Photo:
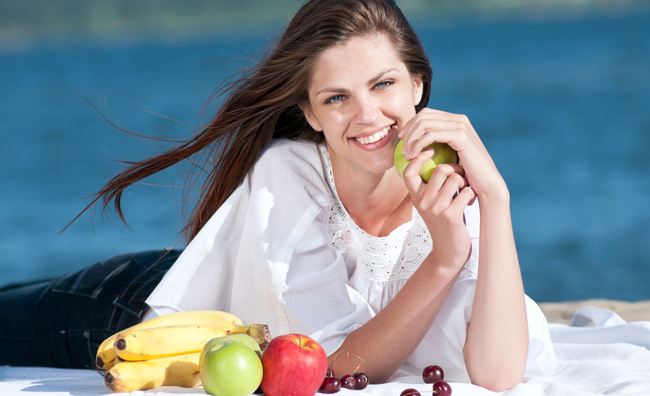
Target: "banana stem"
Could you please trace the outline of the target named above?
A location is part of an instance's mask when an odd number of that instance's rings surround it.
[[[236,334],[246,334],[253,338],[259,345],[262,352],[270,342],[272,337],[271,337],[268,325],[262,324],[252,324],[247,326],[238,326],[232,331],[229,333]]]

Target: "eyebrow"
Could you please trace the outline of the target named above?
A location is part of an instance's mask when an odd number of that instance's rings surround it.
[[[379,80],[386,74],[393,71],[397,71],[397,68],[388,68],[383,70],[373,77],[367,81],[367,85],[373,85]],[[343,88],[331,88],[325,88],[317,92],[316,95],[317,96],[324,93],[344,93],[349,91]]]

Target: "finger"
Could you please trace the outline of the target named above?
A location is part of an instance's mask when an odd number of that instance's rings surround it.
[[[465,188],[468,184],[466,179],[457,173],[452,173],[444,182],[440,188],[438,192],[439,199],[449,204],[455,199],[461,189]]]
[[[454,129],[427,129],[422,132],[417,132],[421,134],[408,140],[404,139],[403,144],[403,153],[406,159],[412,158],[418,155],[420,151],[428,147],[434,143],[445,143],[452,147],[454,150],[458,151],[462,150],[464,135],[461,127]]]
[[[442,190],[447,180],[453,175],[455,175],[462,179],[460,175],[455,172],[453,167],[449,166],[437,166],[427,183],[423,184],[419,187],[421,192],[416,198],[421,206],[443,205],[448,206],[457,190],[462,184],[453,181],[448,185],[453,186],[448,189]]]
[[[457,173],[462,176],[465,176],[465,170],[463,166],[459,164],[453,163],[442,163],[436,166],[438,167],[442,167],[442,169],[446,168],[447,167],[451,167],[453,170],[453,172]]]
[[[468,205],[470,206],[474,204],[477,198],[477,196],[476,192],[472,189],[473,197],[469,202]],[[471,186],[466,187],[471,189]]]
[[[450,125],[455,124],[471,125],[467,116],[460,114],[451,113],[435,109],[425,108],[418,113],[408,121],[405,124],[398,133],[398,137],[403,138],[407,136],[411,132],[413,132],[422,121],[432,121],[445,122]]]
[[[414,124],[416,124],[419,120],[423,118],[428,117],[428,115],[432,113],[432,109],[426,108],[423,109],[404,124],[398,133],[398,137],[402,139],[408,135],[414,128]]]
[[[406,186],[412,196],[415,194],[425,185],[422,179],[419,175],[419,172],[425,162],[429,160],[433,155],[433,150],[423,150],[417,157],[410,161],[403,171],[403,176]]]
[[[439,191],[448,178],[453,174],[459,174],[460,176],[464,176],[464,170],[461,165],[455,164],[439,164],[434,170],[428,182],[429,188]]]
[[[463,145],[470,141],[475,141],[479,147],[482,145],[468,117],[462,114],[455,114],[433,109],[424,109],[405,124],[399,134],[403,139],[404,153],[407,158],[417,156],[421,149],[434,142],[447,143],[457,151],[461,150]]]
[[[447,130],[456,130],[463,124],[452,120],[443,120],[436,118],[425,118],[419,117],[411,120],[407,124],[399,133],[398,136],[408,142],[414,139],[416,140],[426,132],[430,132],[440,130],[442,131]]]
[[[421,194],[418,202],[421,207],[427,208],[433,213],[440,214],[444,214],[450,219],[458,218],[458,216],[462,216],[464,210],[467,204],[465,193],[459,200],[460,191],[464,190],[468,185],[466,180],[457,173],[452,173],[447,178],[438,191],[430,182],[426,187],[426,190]]]
[[[456,197],[455,197],[449,207],[457,210],[464,211],[466,207],[472,205],[476,199],[477,196],[474,190],[469,186],[467,186],[461,189],[460,189]]]
[[[460,127],[458,124],[451,122],[427,119],[418,119],[415,123],[410,125],[404,132],[403,137],[403,154],[406,159],[410,159],[414,158],[426,147],[435,142],[440,142],[445,143],[454,138],[454,135],[440,134],[440,132],[458,131]]]

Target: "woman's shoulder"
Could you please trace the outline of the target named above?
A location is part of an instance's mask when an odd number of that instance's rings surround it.
[[[331,191],[327,182],[325,169],[318,144],[314,142],[289,140],[290,139],[275,139],[270,142],[261,153],[251,173],[251,183],[264,186],[270,191],[281,192],[281,191],[299,195],[306,193],[314,198],[316,196],[331,196]]]
[[[288,166],[295,165],[320,164],[320,158],[318,146],[315,142],[304,141],[285,139],[273,139],[262,151],[257,163],[270,163],[279,162]]]

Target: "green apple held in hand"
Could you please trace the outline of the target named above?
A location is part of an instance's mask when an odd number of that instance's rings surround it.
[[[435,142],[425,148],[433,148],[434,154],[432,158],[425,162],[419,172],[419,174],[424,182],[427,183],[437,165],[443,163],[458,163],[458,157],[457,152],[446,143],[441,143]],[[403,172],[410,161],[405,159],[403,153],[403,142],[401,139],[396,148],[394,156],[395,166],[401,178],[403,178]]]
[[[209,341],[201,352],[199,363],[201,381],[205,391],[213,396],[248,396],[257,390],[263,378],[263,369],[260,357],[256,351],[248,345],[236,340],[229,339],[222,342],[215,342]]]

